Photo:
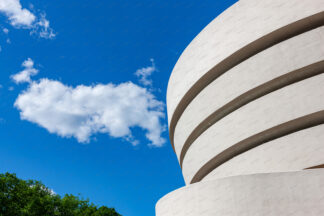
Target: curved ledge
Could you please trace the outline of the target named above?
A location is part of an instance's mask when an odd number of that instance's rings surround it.
[[[272,46],[295,36],[322,26],[324,25],[324,12],[321,12],[305,18],[285,26],[274,31],[266,35],[247,45],[234,53],[219,63],[210,70],[199,79],[189,90],[183,97],[177,106],[175,110],[171,119],[169,132],[170,140],[173,149],[175,152],[174,143],[174,135],[175,127],[182,114],[186,108],[195,97],[208,85],[220,76],[232,68],[249,58],[264,50]]]
[[[271,128],[259,133],[239,142],[232,146],[228,148],[210,160],[202,167],[198,171],[192,179],[190,183],[195,183],[200,181],[211,172],[216,168],[238,155],[239,155],[251,149],[270,141],[284,136],[301,130],[319,125],[324,123],[324,110],[323,110],[289,121]]]
[[[201,122],[191,133],[186,140],[182,148],[179,160],[181,168],[182,168],[184,158],[187,152],[194,141],[205,131],[214,124],[232,112],[249,103],[265,95],[292,84],[323,73],[324,73],[324,60],[319,62],[318,62],[294,71],[288,73],[278,77],[263,84],[250,90],[243,94],[237,97],[214,112]]]

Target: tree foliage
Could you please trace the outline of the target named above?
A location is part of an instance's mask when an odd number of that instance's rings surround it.
[[[80,198],[71,194],[67,194],[63,197],[56,194],[39,181],[31,180],[24,180],[17,178],[15,174],[6,173],[4,174],[0,174],[0,216],[122,216],[116,212],[115,209],[106,207],[107,206],[98,207],[86,200]]]

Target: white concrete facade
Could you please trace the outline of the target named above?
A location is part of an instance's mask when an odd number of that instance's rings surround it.
[[[323,164],[324,146],[323,148],[324,132],[324,125],[320,125],[313,128],[306,129],[299,132],[288,135],[261,145],[234,158],[223,164],[209,174],[204,179],[204,181],[231,176],[252,174],[257,173],[271,173],[280,172],[297,171]]]
[[[278,44],[264,51],[259,53],[228,71],[223,75],[204,88],[200,93],[188,106],[183,113],[176,126],[175,131],[175,148],[178,158],[185,141],[194,129],[204,119],[213,112],[232,100],[241,94],[275,78],[295,70],[320,61],[324,59],[324,26],[306,33],[302,34]]]
[[[173,70],[169,81],[167,95],[168,116],[171,141],[180,163],[185,181],[187,186],[166,195],[156,205],[156,216],[183,216],[198,215],[203,216],[220,215],[224,216],[245,215],[296,215],[300,216],[323,215],[324,209],[324,147],[324,0],[240,0],[205,27],[188,46],[181,55]]]
[[[188,46],[182,54],[175,66],[173,70],[168,84],[167,97],[168,115],[169,123],[175,108],[181,99],[191,86],[204,74],[215,65],[230,55],[244,46],[273,31],[296,21],[320,12],[324,11],[324,1],[320,0],[291,0],[287,1],[279,0],[240,0],[235,4],[220,15],[207,26],[200,33]]]
[[[200,137],[196,139],[189,149],[184,159],[182,170],[186,183],[189,184],[191,180],[198,170],[214,156],[240,141],[274,126],[302,116],[322,110],[324,110],[324,73],[278,90],[260,98],[244,106],[225,117],[205,131]],[[317,155],[321,161],[324,165],[324,155]],[[324,138],[321,142],[324,143]],[[293,155],[293,148],[291,152]],[[302,169],[307,167],[301,167]]]
[[[311,171],[304,171],[285,173],[259,174],[243,176],[237,176],[198,183],[187,186],[172,192],[168,194],[160,200],[156,206],[156,212],[158,216],[249,216],[319,216],[323,215],[324,209],[324,170],[313,170]]]

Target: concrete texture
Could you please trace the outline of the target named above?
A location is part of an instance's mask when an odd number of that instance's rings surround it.
[[[296,171],[322,164],[324,164],[324,149],[323,145],[324,135],[324,125],[320,125],[315,127],[303,130],[266,143],[248,151],[230,160],[211,172],[211,173],[204,178],[204,181],[231,176],[252,174],[257,173],[269,173],[289,171]]]
[[[288,1],[278,0],[264,0],[260,1],[252,0],[244,0],[238,2],[215,19],[192,41],[182,54],[174,68],[169,81],[167,95],[168,117],[170,122],[173,112],[178,103],[191,86],[204,74],[215,65],[233,53],[246,45],[267,34],[286,25],[311,15],[324,11],[324,1],[320,0],[312,0],[308,1],[302,0],[292,0]]]
[[[181,166],[186,186],[168,194],[159,200],[156,206],[156,216],[212,216],[216,215],[227,216],[276,216],[280,215],[307,216],[324,215],[324,169],[319,168],[310,170],[305,169],[318,166],[324,167],[324,10],[324,0],[241,0],[227,10],[208,25],[187,47],[176,64],[170,77],[167,94],[168,117],[170,130],[170,137]]]
[[[189,105],[180,118],[176,126],[174,136],[175,150],[179,159],[181,150],[185,141],[197,125],[210,114],[235,98],[247,91],[284,74],[322,60],[324,60],[324,27],[322,27],[295,37],[274,46],[258,54],[247,60],[230,70],[207,86]]]
[[[238,176],[197,183],[179,189],[168,194],[158,201],[156,208],[156,215],[159,216],[253,216],[319,216],[323,215],[324,209],[324,169],[282,173],[258,174],[243,176]]]
[[[233,112],[213,125],[198,138],[190,147],[184,159],[182,169],[185,180],[188,184],[199,169],[213,157],[236,143],[253,135],[280,124],[303,116],[312,113],[319,111],[324,110],[324,73],[278,90],[262,97],[248,104]],[[293,148],[290,154],[294,154]],[[320,156],[324,162],[324,157]]]

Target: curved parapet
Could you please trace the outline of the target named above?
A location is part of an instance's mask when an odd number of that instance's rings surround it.
[[[187,184],[234,175],[271,172],[297,171],[324,163],[322,155],[324,138],[318,130],[324,132],[324,0],[293,0],[289,1],[279,0],[241,0],[210,23],[190,44],[184,51],[173,70],[168,84],[167,100],[170,135],[171,142],[178,157]],[[253,166],[249,165],[258,160],[259,149],[269,149],[269,159]],[[280,140],[286,140],[286,148],[292,148],[289,156],[285,157],[286,152],[279,149],[284,147]],[[270,159],[272,153],[282,160],[281,165]],[[294,145],[299,147],[299,151],[294,151]],[[312,159],[308,154],[302,152],[312,152]],[[306,143],[312,136],[314,140]],[[237,171],[234,167],[241,167]]]
[[[203,182],[184,187],[168,194],[159,200],[156,206],[156,216],[195,216],[199,215],[210,216],[214,215],[231,216],[243,215],[246,216],[275,216],[282,215],[305,216],[309,215],[316,216],[322,215],[324,211],[324,169],[294,172],[282,173],[260,174],[230,177],[226,178]]]

